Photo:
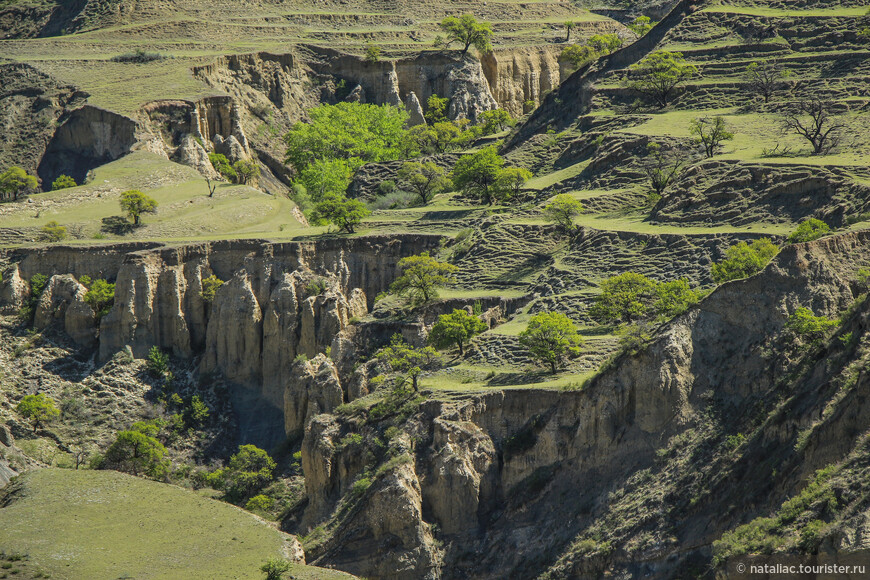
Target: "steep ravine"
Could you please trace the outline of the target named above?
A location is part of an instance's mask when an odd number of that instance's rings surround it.
[[[814,470],[861,451],[861,434],[869,427],[865,376],[833,398],[841,373],[859,363],[869,343],[866,303],[843,319],[843,328],[822,351],[796,351],[783,327],[788,315],[801,305],[833,318],[856,301],[855,272],[870,261],[870,232],[857,232],[786,247],[760,275],[721,286],[700,304],[660,329],[646,348],[619,358],[579,391],[503,390],[446,401],[425,400],[407,420],[376,416],[366,409],[316,417],[305,433],[302,458],[308,496],[306,510],[284,522],[290,531],[308,535],[305,544],[308,561],[376,578],[530,578],[546,572],[549,578],[594,578],[606,574],[668,578],[692,570],[710,575],[710,545],[727,530],[776,509],[782,501],[803,489]],[[726,434],[748,442],[731,452]],[[841,541],[833,556],[861,547]],[[795,451],[798,434],[812,425],[799,451]],[[753,478],[751,465],[760,466],[769,479]],[[844,534],[856,533],[848,522]]]

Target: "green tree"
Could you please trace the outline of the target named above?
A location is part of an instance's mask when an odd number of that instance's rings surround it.
[[[283,138],[287,146],[286,161],[292,165],[300,173],[317,160],[344,160],[351,173],[365,163],[398,160],[407,146],[405,124],[409,116],[403,107],[354,103],[339,103],[335,105],[319,105],[308,111],[310,121],[295,123]]]
[[[630,23],[625,26],[633,33],[636,40],[647,34],[657,23],[651,21],[650,17],[646,16],[638,16]]]
[[[378,46],[371,43],[367,43],[365,47],[365,57],[364,57],[367,62],[374,63],[378,62],[380,60],[381,52],[381,48]]]
[[[399,333],[393,335],[390,345],[382,348],[377,352],[376,357],[393,371],[407,374],[411,381],[414,391],[418,391],[418,380],[424,369],[431,367],[439,358],[436,350],[430,346],[419,348],[414,347],[405,342]]]
[[[153,479],[164,479],[168,473],[170,465],[169,460],[165,458],[166,451],[164,446],[152,435],[146,434],[146,429],[138,430],[132,429],[118,432],[115,440],[108,448],[105,455],[106,466],[137,475],[143,473]]]
[[[464,354],[464,345],[470,341],[475,335],[487,330],[487,325],[477,317],[462,309],[454,309],[452,313],[439,316],[438,320],[433,326],[429,334],[429,342],[437,348],[442,349],[454,345],[458,347],[460,356]]]
[[[317,217],[335,225],[350,234],[355,233],[355,229],[371,212],[365,204],[355,199],[351,199],[339,194],[330,193],[323,196],[315,206],[315,212]]]
[[[229,181],[234,182],[238,180],[238,174],[225,155],[216,153],[209,153],[208,156],[211,164],[220,175]]]
[[[266,451],[253,445],[240,445],[237,453],[232,456],[227,466],[223,471],[227,493],[239,499],[247,497],[267,484],[272,478],[276,464]]]
[[[571,21],[567,21],[564,23],[564,27],[566,32],[565,41],[566,43],[570,41],[570,35],[573,28],[575,28],[576,24],[575,22]]]
[[[109,312],[114,303],[115,293],[115,284],[108,283],[105,279],[95,279],[90,283],[88,291],[84,296],[84,300],[94,311],[98,321]]]
[[[597,55],[593,48],[587,45],[581,45],[575,44],[565,47],[562,51],[559,57],[562,60],[570,63],[574,68],[578,68],[583,65],[593,60]]]
[[[155,213],[158,205],[157,201],[138,190],[129,190],[122,193],[119,202],[122,210],[126,212],[128,216],[132,221],[134,225],[140,225],[141,215],[144,213]]]
[[[479,198],[484,203],[490,205],[494,202],[495,184],[504,164],[504,160],[498,155],[494,146],[488,146],[472,154],[463,156],[457,162],[453,171],[453,184],[456,189]]]
[[[437,288],[455,282],[454,274],[459,269],[454,265],[438,261],[427,252],[423,252],[419,255],[405,257],[398,262],[398,268],[401,274],[391,285],[391,291],[399,295],[409,294],[415,302],[425,303],[438,297]]]
[[[446,17],[439,25],[446,36],[446,45],[456,42],[463,46],[462,55],[466,54],[469,48],[473,46],[481,53],[491,52],[491,41],[493,34],[490,23],[486,22],[478,22],[470,13],[459,17]]]
[[[233,169],[237,175],[236,179],[239,184],[247,184],[250,182],[254,182],[260,174],[260,166],[253,160],[238,160],[233,165]]]
[[[571,232],[575,230],[574,222],[574,218],[582,213],[584,209],[584,205],[569,194],[558,194],[543,209],[544,216],[550,221],[557,224],[567,232]]]
[[[482,112],[478,121],[482,136],[491,135],[505,130],[515,125],[516,121],[512,118],[508,112],[503,109],[495,109]]]
[[[217,291],[225,282],[215,275],[210,276],[202,279],[200,296],[204,301],[209,303],[213,301]]]
[[[169,364],[169,357],[158,346],[154,345],[149,351],[147,359],[147,367],[152,376],[158,378],[162,378],[166,376],[170,373]]]
[[[442,98],[435,94],[431,94],[427,100],[427,108],[424,117],[428,124],[433,125],[438,123],[447,121],[447,110],[449,102],[449,98]]]
[[[785,80],[790,74],[782,65],[776,61],[764,61],[762,62],[753,62],[748,65],[744,73],[744,81],[752,93],[762,97],[765,103],[768,103],[775,93],[784,87]]]
[[[205,402],[198,395],[194,395],[191,399],[190,408],[188,413],[191,425],[200,426],[207,421],[210,415],[209,409]]]
[[[52,191],[55,191],[67,188],[75,187],[78,185],[73,178],[67,175],[61,174],[52,184]]]
[[[498,172],[494,186],[494,195],[500,202],[504,203],[512,199],[517,198],[526,182],[532,177],[532,173],[527,169],[519,167],[507,167]]]
[[[679,177],[689,160],[686,154],[678,148],[662,145],[651,141],[647,146],[647,156],[642,160],[641,164],[646,175],[654,195],[654,201],[661,198],[666,188]]]
[[[690,123],[689,129],[689,133],[694,136],[695,143],[702,145],[707,158],[712,158],[723,141],[734,139],[734,134],[728,130],[728,125],[722,116],[716,116],[712,118],[706,117],[695,119]]]
[[[526,329],[519,334],[519,341],[529,352],[532,359],[544,366],[549,366],[552,373],[556,374],[559,368],[571,357],[579,354],[582,341],[573,322],[566,315],[556,312],[541,312],[532,317]]]
[[[404,183],[406,187],[418,194],[423,204],[429,203],[434,195],[449,187],[449,181],[444,170],[434,162],[428,161],[421,162],[405,162],[397,174],[400,181]]]
[[[803,340],[809,343],[814,343],[824,338],[832,329],[836,328],[839,324],[839,320],[832,320],[825,317],[815,316],[811,310],[804,307],[800,307],[789,317],[785,325],[785,330],[794,336]]]
[[[587,43],[597,54],[604,55],[610,54],[621,47],[623,42],[621,38],[616,34],[612,33],[606,34],[598,34],[594,35],[588,39]]]
[[[788,236],[787,241],[790,243],[798,243],[812,241],[817,239],[830,232],[830,228],[824,221],[814,218],[808,218],[800,223],[796,229]]]
[[[34,434],[44,423],[50,422],[60,416],[60,411],[55,405],[54,401],[46,395],[42,393],[25,395],[17,405],[16,410],[20,415],[32,422]]]
[[[427,125],[418,125],[410,129],[408,133],[408,141],[412,144],[412,148],[424,154],[442,153],[466,146],[473,138],[472,132],[465,129],[455,122],[445,121]]]
[[[760,238],[751,243],[741,242],[728,248],[725,253],[725,259],[721,262],[712,265],[712,276],[716,282],[721,283],[732,280],[749,277],[762,270],[767,263],[778,253],[778,247],[768,238]]]
[[[645,317],[656,298],[656,283],[645,276],[634,272],[627,272],[604,280],[600,283],[601,292],[596,298],[594,305],[590,308],[589,313],[594,320],[604,323],[611,322],[628,323]]]
[[[67,231],[66,227],[59,224],[55,221],[50,221],[41,229],[44,239],[51,243],[59,242],[63,240],[67,237]]]
[[[345,160],[336,159],[326,160],[319,159],[314,161],[299,173],[296,182],[304,187],[307,193],[314,202],[318,202],[327,195],[343,195],[351,180],[352,171]]]
[[[685,279],[679,279],[673,281],[661,283],[656,285],[655,291],[658,298],[653,305],[654,311],[658,314],[670,318],[683,313],[692,305],[696,303],[700,300],[700,295],[689,286],[689,282]]]
[[[27,173],[24,169],[13,165],[0,175],[0,192],[4,201],[8,201],[11,195],[13,201],[17,201],[19,196],[26,191],[35,189],[38,185],[38,181],[36,177]]]
[[[658,51],[647,56],[638,63],[630,67],[632,74],[626,83],[629,88],[651,99],[661,107],[666,107],[674,97],[681,86],[689,79],[697,74],[697,68],[685,61],[681,52]]]
[[[281,580],[284,574],[290,571],[292,567],[290,563],[285,560],[276,558],[270,558],[261,566],[260,570],[265,574],[265,580]]]

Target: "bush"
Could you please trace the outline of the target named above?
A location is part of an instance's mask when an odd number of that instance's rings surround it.
[[[270,558],[261,566],[260,570],[265,574],[265,580],[281,580],[284,573],[290,571],[292,567],[290,563],[282,559],[274,558]]]
[[[245,505],[245,509],[249,511],[256,512],[267,513],[274,505],[274,499],[262,494],[258,494],[249,499]]]
[[[115,284],[111,284],[103,279],[91,280],[88,286],[89,290],[84,297],[84,301],[91,306],[95,313],[98,321],[110,311],[114,303],[115,293]]]
[[[201,285],[202,289],[200,295],[204,301],[209,303],[213,301],[217,291],[225,282],[214,275],[209,276],[209,277],[202,279]]]
[[[712,278],[719,283],[748,277],[761,271],[767,264],[779,251],[778,247],[768,238],[761,238],[749,244],[742,242],[727,249],[725,255],[725,260],[712,266]]]
[[[818,219],[810,218],[801,222],[798,226],[795,231],[790,234],[786,240],[790,243],[798,243],[812,241],[817,239],[830,232],[830,227],[824,222]]]
[[[168,474],[170,463],[165,457],[165,447],[153,436],[146,433],[152,432],[145,428],[141,430],[133,429],[119,432],[115,440],[106,451],[105,464],[110,467],[137,475],[143,473],[154,479],[164,479]]]
[[[367,207],[372,211],[379,210],[403,209],[414,206],[419,197],[414,193],[405,191],[397,190],[386,195],[382,195],[367,203]]]
[[[459,269],[454,265],[438,261],[426,251],[417,256],[409,256],[401,259],[397,264],[401,274],[390,286],[391,291],[400,296],[408,294],[415,303],[426,303],[438,297],[437,289],[455,281],[454,273]]]
[[[135,51],[115,56],[110,59],[111,61],[121,63],[128,63],[143,64],[166,58],[164,55],[154,52],[148,52],[142,49],[136,49]]]
[[[208,155],[210,163],[219,174],[226,179],[232,182],[236,182],[238,180],[239,176],[235,168],[230,163],[225,155],[216,153],[209,153]]]
[[[67,231],[66,227],[59,224],[55,221],[49,221],[41,230],[44,240],[50,243],[55,243],[64,240],[67,236]]]
[[[469,314],[464,310],[454,309],[452,313],[439,316],[438,320],[433,326],[429,335],[429,341],[437,348],[446,348],[454,344],[458,347],[460,355],[464,354],[464,346],[473,336],[487,330],[487,325],[476,316]]]
[[[391,180],[385,180],[380,182],[377,189],[379,195],[385,195],[392,194],[396,189],[396,185],[395,181]]]
[[[67,188],[75,187],[78,185],[73,178],[67,175],[61,174],[52,184],[52,191],[55,191]]]
[[[165,377],[169,372],[169,357],[156,345],[150,349],[147,359],[147,367],[152,376],[158,378]]]
[[[826,336],[830,330],[836,328],[839,324],[839,320],[832,320],[824,317],[814,316],[812,310],[802,307],[796,310],[788,319],[785,325],[786,330],[794,336],[808,342],[815,342],[820,340]]]

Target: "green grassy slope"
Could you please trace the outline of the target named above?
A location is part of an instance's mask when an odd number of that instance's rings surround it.
[[[54,578],[104,578],[171,579],[260,578],[259,566],[269,557],[282,557],[287,536],[257,518],[230,505],[202,497],[182,489],[110,471],[42,469],[28,473],[10,485],[12,501],[0,510],[0,546],[7,553],[27,554],[31,567],[37,566]],[[346,574],[295,564],[291,572],[298,579],[325,580],[351,577]]]

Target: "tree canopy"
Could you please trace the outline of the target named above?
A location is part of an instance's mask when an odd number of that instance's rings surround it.
[[[830,232],[830,227],[824,221],[814,218],[809,218],[802,221],[795,230],[788,236],[787,241],[790,243],[798,243],[811,241],[819,238]]]
[[[13,201],[17,201],[18,197],[25,191],[35,189],[38,185],[38,181],[36,177],[27,173],[22,167],[12,166],[2,173],[0,173],[0,191],[3,201],[8,201],[11,197]]]
[[[122,193],[119,202],[122,210],[126,212],[134,225],[140,225],[141,221],[141,215],[144,213],[155,213],[158,205],[157,201],[138,190],[129,190]]]
[[[402,274],[391,284],[391,290],[399,295],[410,294],[414,302],[425,303],[439,296],[436,288],[455,282],[454,273],[459,269],[451,264],[438,261],[427,252],[423,252],[419,255],[405,257],[399,261],[398,267]]]
[[[166,450],[162,443],[155,438],[156,431],[149,431],[146,423],[137,423],[131,429],[118,432],[115,440],[106,451],[105,460],[107,466],[136,475],[142,473],[154,479],[164,479],[168,473],[170,465],[169,460],[165,458]]]
[[[395,160],[401,158],[406,132],[404,127],[409,114],[401,107],[355,103],[340,103],[333,105],[320,105],[308,110],[310,122],[296,122],[283,138],[287,146],[286,160],[300,173],[316,161],[342,160],[352,172],[365,163]]]
[[[329,193],[322,196],[320,200],[315,206],[316,218],[332,223],[349,234],[355,233],[355,228],[364,218],[372,213],[365,204],[355,199],[350,199],[341,194]]]
[[[572,232],[574,229],[574,218],[582,213],[584,207],[582,203],[569,194],[558,194],[543,208],[543,213],[548,220],[557,224],[567,232]]]
[[[487,204],[492,204],[496,198],[496,181],[505,161],[498,155],[494,146],[488,146],[472,154],[461,157],[457,162],[453,171],[453,184],[455,188],[476,197]]]
[[[398,333],[393,335],[389,345],[380,349],[376,355],[379,360],[395,372],[406,373],[411,380],[414,391],[418,391],[418,379],[423,370],[431,366],[439,358],[436,350],[430,346],[419,348],[409,345]]]
[[[405,186],[419,195],[421,201],[424,205],[431,201],[433,196],[449,187],[449,181],[446,177],[446,171],[432,161],[412,162],[404,162],[397,175],[399,179]]]
[[[46,395],[42,393],[25,395],[17,405],[16,410],[20,415],[32,422],[34,433],[45,423],[47,423],[60,416],[60,412],[55,405],[54,401]]]
[[[452,313],[439,316],[438,320],[433,326],[429,334],[429,342],[437,348],[442,349],[454,345],[458,347],[460,355],[464,354],[464,346],[471,338],[487,329],[487,325],[476,316],[460,309],[454,309]]]
[[[491,41],[493,34],[490,23],[486,22],[478,22],[473,15],[466,14],[458,18],[453,16],[443,19],[439,26],[445,34],[447,45],[456,42],[463,46],[462,55],[466,54],[472,45],[481,53],[491,52]]]
[[[762,270],[767,263],[778,253],[779,249],[769,238],[760,238],[751,243],[741,242],[728,248],[725,253],[725,259],[721,262],[712,265],[712,275],[715,281],[721,283],[726,281],[748,277]]]
[[[659,283],[635,272],[627,272],[604,280],[600,285],[601,291],[588,313],[595,320],[602,323],[631,323],[654,316],[669,318],[684,312],[693,304],[699,301],[700,295],[690,287],[687,280],[680,279]]]
[[[630,67],[632,74],[627,83],[628,87],[648,97],[661,107],[665,107],[672,101],[681,85],[698,73],[697,68],[685,60],[680,52],[659,51],[648,55],[639,62]]]
[[[564,313],[552,312],[541,312],[532,317],[526,329],[519,334],[519,341],[528,351],[532,359],[544,366],[549,366],[553,375],[571,357],[579,354],[582,341],[573,322]]]

